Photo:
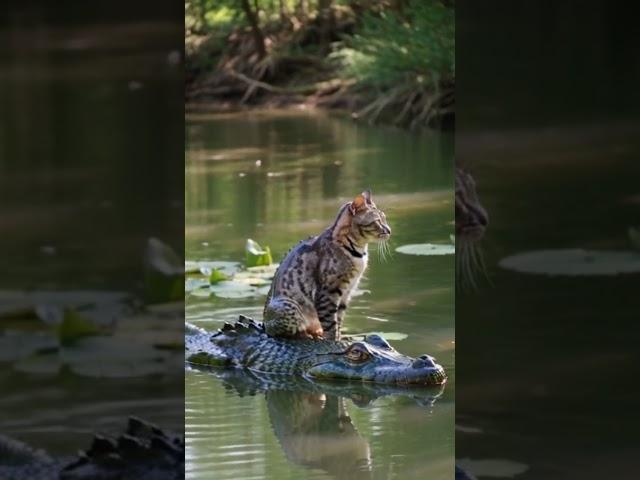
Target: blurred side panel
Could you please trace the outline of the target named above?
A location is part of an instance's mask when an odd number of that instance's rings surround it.
[[[554,479],[636,478],[637,432],[631,423],[639,399],[633,379],[638,378],[638,326],[640,271],[640,112],[638,47],[640,38],[630,6],[623,2],[477,2],[465,0],[456,2],[457,40],[457,68],[456,157],[465,178],[457,192],[458,232],[458,263],[456,310],[457,393],[456,402],[456,452],[459,466],[479,478]],[[482,228],[472,228],[483,215],[488,220]]]
[[[126,429],[129,416],[136,416],[182,436],[184,422],[183,339],[184,152],[183,103],[183,4],[178,1],[8,2],[0,15],[0,298],[0,422],[1,442],[10,438],[46,451],[56,462],[88,448],[95,433],[117,436]],[[21,478],[17,470],[4,470],[0,459],[0,478]],[[88,471],[88,478],[98,478],[99,471]]]

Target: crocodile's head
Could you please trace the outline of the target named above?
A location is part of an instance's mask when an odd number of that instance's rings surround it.
[[[317,355],[311,366],[306,369],[306,375],[316,379],[338,379],[389,384],[414,385],[440,385],[446,381],[446,376],[442,367],[436,363],[434,358],[426,355],[416,358],[409,357],[399,353],[394,349],[379,335],[372,334],[367,336],[362,340],[351,343],[342,351]]]

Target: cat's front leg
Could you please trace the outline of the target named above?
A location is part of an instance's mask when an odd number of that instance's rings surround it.
[[[340,340],[340,332],[341,318],[338,317],[339,313],[340,299],[342,295],[342,291],[337,288],[327,290],[322,290],[316,294],[315,307],[322,327],[324,332],[324,338],[330,340]]]

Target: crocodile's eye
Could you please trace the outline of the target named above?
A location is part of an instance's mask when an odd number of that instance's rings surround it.
[[[360,348],[354,346],[348,350],[345,355],[351,362],[358,363],[362,363],[366,361],[370,358],[370,354],[366,351]]]

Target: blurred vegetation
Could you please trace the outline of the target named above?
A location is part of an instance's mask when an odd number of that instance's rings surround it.
[[[309,105],[347,109],[354,117],[371,123],[382,122],[411,127],[440,125],[453,115],[455,68],[455,28],[454,3],[430,0],[186,0],[185,7],[187,86],[187,99],[191,102],[213,102],[223,108],[233,108],[243,105],[264,105],[279,106],[303,103]]]

